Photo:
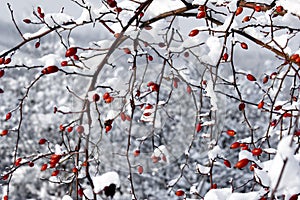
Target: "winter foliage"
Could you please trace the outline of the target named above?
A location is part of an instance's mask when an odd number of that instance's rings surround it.
[[[0,194],[4,199],[171,199],[238,200],[288,199],[295,200],[300,194],[300,181],[299,74],[300,58],[299,53],[300,1],[277,0],[273,1],[219,0],[74,0],[18,2],[14,0],[0,2],[1,11],[0,72],[0,113],[1,117],[0,136]]]

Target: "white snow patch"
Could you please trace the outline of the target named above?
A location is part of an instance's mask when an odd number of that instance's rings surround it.
[[[200,164],[197,164],[196,167],[197,172],[199,172],[201,174],[209,174],[211,168],[209,167],[204,166]]]
[[[109,186],[111,184],[115,184],[117,188],[120,186],[120,180],[119,176],[117,172],[111,171],[113,172],[108,172],[103,174],[99,176],[96,176],[92,178],[94,185],[94,191],[95,193],[99,193],[100,191],[104,189],[104,187]]]
[[[214,111],[218,110],[217,101],[217,97],[213,88],[213,82],[210,80],[208,80],[207,83],[207,87],[205,89],[206,93],[207,94],[205,95],[210,97],[211,107],[212,105],[211,110]]]
[[[299,161],[295,158],[294,153],[296,148],[294,144],[291,147],[290,145],[292,141],[292,134],[283,138],[280,142],[278,146],[277,153],[274,158],[270,163],[269,168],[266,167],[263,169],[267,171],[271,181],[271,188],[274,189],[278,183],[280,177],[280,181],[276,191],[276,195],[292,195],[300,192],[300,188],[299,187],[300,183],[300,179],[294,177],[300,177],[300,168]]]
[[[72,197],[68,195],[64,195],[62,199],[63,200],[73,200],[73,198]]]
[[[219,145],[215,145],[217,146],[214,146],[214,148],[208,152],[208,156],[210,160],[213,160],[218,157],[224,157],[223,154],[222,150]]]
[[[204,197],[205,200],[222,200],[226,199],[231,195],[232,191],[232,189],[230,188],[224,188],[222,189],[212,189],[208,191]]]

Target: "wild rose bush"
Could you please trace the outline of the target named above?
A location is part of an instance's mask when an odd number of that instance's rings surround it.
[[[10,16],[11,25],[18,36],[13,45],[1,45],[0,61],[1,123],[1,185],[3,199],[161,199],[296,199],[300,193],[299,182],[300,169],[299,162],[299,124],[298,120],[299,94],[299,14],[300,3],[296,1],[221,1],[208,0],[140,1],[126,0],[80,1],[65,1],[83,14],[76,18],[72,9],[62,7],[56,12],[49,6],[33,5],[33,13],[25,13],[26,18],[20,19],[15,14],[23,11],[14,9],[14,4],[7,4]]]

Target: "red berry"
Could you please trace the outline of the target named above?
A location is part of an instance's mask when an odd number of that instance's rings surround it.
[[[126,119],[127,121],[131,121],[131,117],[128,115],[126,115]]]
[[[107,3],[109,7],[113,8],[117,6],[117,2],[114,0],[108,0]]]
[[[6,119],[6,121],[10,119],[12,115],[11,112],[8,112],[6,115],[5,121]]]
[[[206,16],[206,12],[204,11],[200,11],[200,13],[199,11],[196,17],[196,18],[200,19],[201,18],[205,18]]]
[[[151,90],[154,91],[158,92],[159,90],[159,85],[157,84],[155,84],[151,86]]]
[[[8,200],[8,195],[4,195],[3,198],[3,200]]]
[[[136,157],[140,155],[140,151],[141,150],[137,149],[133,152],[134,157]]]
[[[261,10],[261,6],[258,6],[258,5],[254,7],[254,9],[256,12],[260,12]]]
[[[42,11],[41,7],[37,7],[37,11],[39,15],[40,13],[41,15]]]
[[[179,80],[175,79],[173,81],[173,86],[174,88],[178,88],[178,81]]]
[[[84,127],[81,125],[79,125],[76,129],[76,131],[80,134],[84,133]]]
[[[75,166],[72,170],[73,173],[77,173],[78,171],[78,170]]]
[[[245,43],[243,42],[240,44],[243,49],[248,49],[248,45]]]
[[[235,149],[240,147],[240,143],[239,142],[235,142],[231,144],[230,149]]]
[[[250,171],[254,171],[254,167],[255,168],[258,166],[254,163],[249,166]]]
[[[78,193],[79,196],[82,197],[84,193],[83,190],[83,188],[79,188],[77,193]]]
[[[8,134],[8,130],[6,129],[2,131],[0,135],[0,136],[4,136]]]
[[[198,123],[196,126],[196,131],[197,133],[201,131],[202,127],[201,123]]]
[[[110,97],[110,95],[107,91],[105,94],[104,92],[103,99],[105,100]]]
[[[7,58],[6,60],[5,58],[4,64],[6,65],[10,63],[11,62],[11,58]]]
[[[153,105],[149,104],[148,103],[145,107],[145,111],[147,109],[152,109],[153,107]]]
[[[175,192],[176,197],[177,196],[183,196],[185,193],[183,190],[179,189]]]
[[[128,48],[123,48],[124,53],[127,54],[131,54],[131,50]]]
[[[4,76],[5,72],[4,70],[0,70],[0,78]]]
[[[109,97],[105,99],[105,103],[110,103],[115,99],[113,97]]]
[[[124,121],[126,120],[126,116],[124,112],[121,112],[120,115],[121,120]]]
[[[260,148],[255,148],[252,150],[252,154],[255,156],[260,156],[262,152],[262,149]]]
[[[240,111],[243,111],[245,108],[245,103],[240,103],[238,108],[239,108]]]
[[[293,195],[288,199],[291,200],[298,200],[298,194],[295,194]]]
[[[65,131],[65,126],[61,124],[60,125],[59,127],[60,131]]]
[[[39,48],[40,44],[40,42],[36,42],[35,44],[35,48]]]
[[[285,112],[283,115],[283,117],[287,118],[288,117],[292,117],[292,114],[291,113]]]
[[[141,174],[143,173],[143,167],[139,165],[137,169],[138,173]]]
[[[258,105],[258,109],[259,109],[263,108],[264,104],[264,101],[263,100],[259,102]]]
[[[192,90],[190,86],[188,85],[186,89],[187,93],[190,94],[191,94]]]
[[[237,162],[234,167],[240,169],[244,168],[246,166],[248,166],[246,165],[250,162],[249,161],[246,157],[245,159],[243,159]]]
[[[74,55],[73,58],[75,60],[79,60],[79,59],[78,55]]]
[[[270,79],[275,79],[277,75],[277,72],[273,72],[270,76]]]
[[[277,6],[276,9],[277,12],[281,13],[283,11],[283,7],[281,6]]]
[[[0,59],[0,65],[4,64],[5,59],[2,57]]]
[[[281,109],[282,109],[282,105],[277,105],[279,106],[275,106],[274,110],[277,111]]]
[[[96,92],[93,96],[93,101],[96,102],[100,100],[100,97]]]
[[[299,54],[294,54],[290,56],[290,60],[294,60],[295,61],[298,57],[299,59]]]
[[[250,21],[250,16],[245,16],[242,21],[242,22],[246,22]]]
[[[199,11],[205,11],[206,10],[206,6],[204,5],[200,5],[198,8]]]
[[[283,11],[283,7],[281,6],[277,6],[276,9],[277,12],[280,13]]]
[[[44,138],[41,138],[39,141],[39,145],[42,145],[46,143],[48,141]]]
[[[229,168],[231,168],[231,164],[230,161],[226,160],[224,160],[224,165]]]
[[[248,145],[246,145],[242,147],[242,150],[248,150]]]
[[[217,189],[217,184],[215,183],[213,183],[211,187],[211,189]]]
[[[267,75],[263,78],[263,82],[262,80],[263,84],[266,84],[268,82],[269,78],[269,76]]]
[[[148,59],[149,61],[153,61],[153,57],[150,55],[148,55]]]
[[[111,125],[107,125],[105,128],[106,133],[108,133],[112,128],[112,126]]]
[[[69,57],[74,56],[77,52],[77,48],[75,47],[71,47],[66,51],[65,56],[65,57]]]
[[[120,13],[123,9],[119,7],[118,7],[114,9],[115,12]]]
[[[243,12],[243,8],[242,7],[238,7],[235,13],[236,17],[237,16]]]
[[[161,48],[165,47],[167,45],[165,43],[161,42],[157,44],[159,45],[158,46]]]
[[[33,167],[34,166],[34,162],[31,161],[28,163],[29,167]]]
[[[68,62],[66,61],[62,61],[61,64],[61,66],[67,66],[68,64]]]
[[[246,76],[249,81],[256,81],[256,79],[253,75],[249,74],[246,75],[248,76]]]
[[[270,126],[274,127],[275,125],[276,127],[277,121],[275,118],[272,122],[271,120]]]
[[[16,166],[20,166],[20,164],[22,160],[22,158],[18,158],[17,160],[16,158],[15,165]]]
[[[228,130],[226,131],[227,135],[232,136],[233,136],[237,133],[233,130]]]
[[[40,18],[44,18],[45,14],[44,16],[44,13],[40,13],[39,16]]]
[[[40,170],[43,171],[45,171],[47,169],[48,165],[47,164],[43,164]]]
[[[227,61],[228,57],[228,54],[226,53],[225,52],[222,58],[224,61]]]
[[[199,31],[198,29],[193,29],[189,34],[190,37],[194,37],[194,36],[198,35]]]
[[[9,174],[6,174],[2,176],[2,180],[7,180],[9,178]]]
[[[45,68],[40,72],[43,74],[49,74],[57,72],[59,69],[57,66],[53,65],[54,66],[49,66]]]
[[[23,19],[23,22],[29,24],[27,23],[31,23],[31,20],[29,19]]]
[[[187,57],[185,58],[189,57],[189,52],[184,52],[184,57]]]
[[[59,170],[56,170],[52,172],[51,176],[57,176],[59,174]]]
[[[71,126],[70,125],[67,129],[67,133],[68,131],[69,133],[73,131],[73,127]]]

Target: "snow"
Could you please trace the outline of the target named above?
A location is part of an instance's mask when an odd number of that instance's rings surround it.
[[[211,168],[209,167],[204,166],[200,164],[197,164],[196,167],[196,171],[201,174],[209,174]]]
[[[248,160],[255,161],[256,160],[250,151],[246,150],[241,150],[239,153],[239,160],[241,160],[247,158]]]
[[[276,2],[276,5],[280,5],[289,12],[293,13],[299,16],[300,14],[300,1],[298,0],[288,1],[290,0],[280,0]]]
[[[46,13],[44,19],[45,21],[49,27],[53,27],[57,26],[57,24],[61,25],[68,22],[72,22],[73,21],[73,17],[70,16],[64,13]]]
[[[221,189],[212,189],[208,191],[204,197],[205,200],[222,200],[226,199],[231,195],[232,191],[232,189],[230,188],[223,188]]]
[[[63,200],[73,200],[73,198],[72,197],[68,195],[64,195],[62,199]]]
[[[270,179],[268,175],[268,172],[267,172],[263,170],[257,169],[259,168],[254,168],[254,176],[257,182],[259,183],[265,187],[269,187],[270,183]]]
[[[94,191],[95,193],[99,193],[100,191],[104,189],[105,186],[109,186],[111,184],[115,184],[117,188],[120,187],[120,181],[119,174],[117,172],[113,171],[109,172],[107,172],[99,176],[92,177],[92,178],[94,185]]]
[[[208,191],[204,197],[204,200],[245,200],[243,199],[252,200],[256,200],[263,196],[261,191],[248,192],[244,193],[233,192],[232,194],[232,188],[224,188],[220,189],[212,189]]]
[[[29,39],[35,37],[36,37],[43,34],[48,31],[49,31],[49,28],[45,26],[41,28],[37,31],[33,33],[24,33],[23,36],[25,39]]]
[[[271,167],[270,169],[266,169],[270,178],[271,182],[271,190],[275,189],[280,177],[280,181],[277,189],[276,192],[277,195],[285,194],[287,195],[288,194],[292,195],[300,192],[300,188],[299,187],[300,183],[300,179],[294,178],[300,176],[300,169],[299,162],[295,159],[294,154],[296,148],[295,145],[291,146],[290,145],[292,141],[293,136],[291,135],[290,135],[283,138],[282,139],[278,145],[277,152],[272,162],[272,166],[277,166],[275,167]]]
[[[214,111],[218,110],[217,101],[217,97],[214,91],[213,84],[214,83],[210,80],[208,80],[207,83],[207,87],[205,89],[206,93],[207,91],[206,96],[209,96],[210,97],[211,107],[212,105],[211,110]]]
[[[213,149],[208,152],[208,156],[210,160],[213,160],[217,158],[218,157],[223,157],[223,152],[219,145],[217,145],[213,147]]]

